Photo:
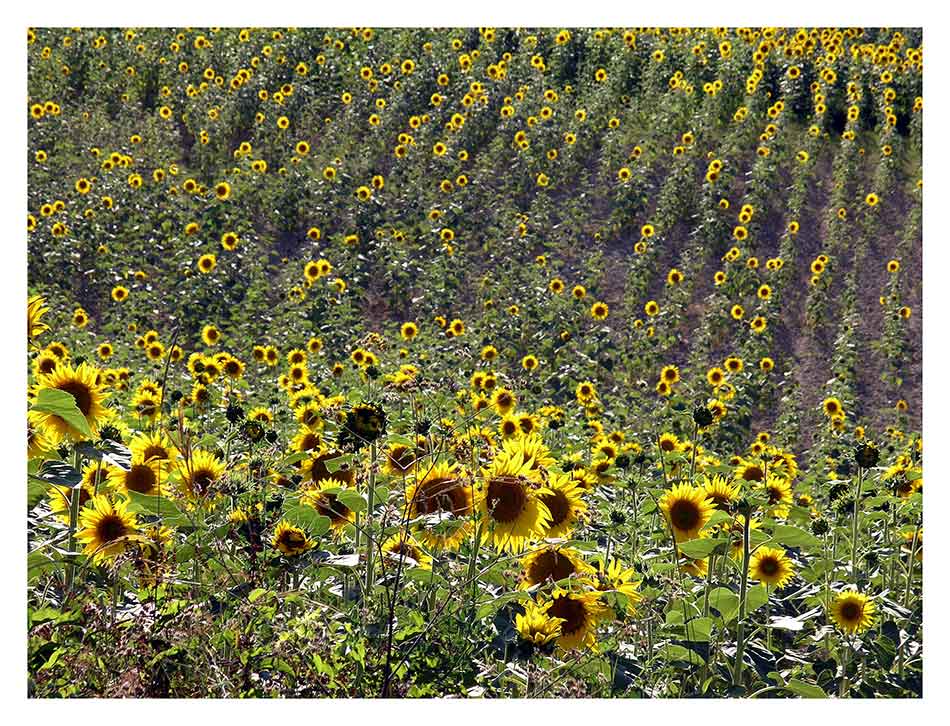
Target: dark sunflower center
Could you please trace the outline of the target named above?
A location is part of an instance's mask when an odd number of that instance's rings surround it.
[[[300,451],[307,451],[315,449],[319,446],[319,437],[313,433],[308,432],[303,438],[300,445]]]
[[[302,533],[294,531],[285,531],[282,535],[281,539],[283,544],[289,549],[293,549],[301,547],[305,544],[306,539]]]
[[[670,510],[670,518],[674,527],[679,530],[687,531],[695,529],[698,525],[700,521],[700,512],[698,507],[693,501],[682,499],[674,502]]]
[[[753,465],[746,468],[742,476],[745,481],[761,481],[764,475],[762,469],[755,465]]]
[[[127,489],[144,494],[151,492],[154,488],[156,483],[156,476],[153,470],[148,466],[140,464],[138,465],[133,465],[130,470],[126,475],[125,482]]]
[[[215,480],[213,473],[207,470],[197,470],[193,473],[192,480],[192,487],[194,494],[201,496],[207,494]]]
[[[317,499],[317,509],[322,515],[326,516],[335,522],[340,522],[347,519],[350,512],[348,508],[338,501],[335,495],[331,494],[321,494]]]
[[[566,496],[560,492],[556,492],[552,495],[544,495],[541,497],[542,501],[548,508],[551,514],[551,526],[556,526],[566,521],[570,513],[570,504]]]
[[[415,495],[415,504],[417,512],[424,515],[447,512],[455,516],[463,516],[469,513],[467,493],[464,488],[457,479],[438,478],[423,482]]]
[[[840,609],[841,616],[844,620],[850,622],[859,620],[862,613],[862,608],[860,604],[856,602],[845,602]]]
[[[56,367],[56,361],[51,358],[45,358],[41,360],[39,367],[40,372],[44,374],[48,374],[54,371]]]
[[[660,447],[663,451],[668,452],[675,450],[675,442],[669,439],[663,439],[660,443]]]
[[[769,501],[770,504],[775,504],[782,501],[783,495],[782,490],[776,487],[768,487]]]
[[[100,520],[96,529],[99,540],[103,542],[111,542],[125,535],[127,531],[126,526],[120,517],[114,515],[107,515]]]
[[[548,611],[548,615],[553,618],[562,618],[564,621],[561,626],[562,634],[569,635],[579,630],[584,626],[586,619],[586,611],[583,603],[570,597],[559,596],[553,600],[551,605]]]
[[[498,522],[507,523],[515,521],[524,510],[527,503],[527,493],[522,482],[513,477],[496,477],[489,482],[487,497],[488,508],[493,518]]]
[[[59,386],[58,389],[69,393],[74,399],[78,408],[84,416],[88,416],[92,408],[92,392],[86,385],[79,381],[67,381]]]
[[[762,573],[768,576],[776,575],[780,569],[779,561],[774,558],[763,558],[759,563],[759,567]]]
[[[575,567],[569,558],[554,550],[545,550],[538,556],[534,558],[528,568],[527,577],[532,584],[544,582],[549,579],[556,582],[568,577],[575,572]]]

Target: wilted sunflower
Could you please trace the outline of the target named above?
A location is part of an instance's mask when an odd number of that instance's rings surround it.
[[[100,371],[84,362],[75,368],[63,361],[50,375],[41,378],[36,391],[38,396],[46,389],[55,389],[69,394],[87,423],[93,435],[97,434],[99,425],[110,414],[102,404],[108,396],[100,382]],[[57,445],[65,439],[73,441],[82,441],[88,437],[68,423],[65,419],[55,414],[34,409],[29,412],[30,423],[42,432],[53,445]]]
[[[609,610],[601,601],[601,593],[596,591],[570,592],[559,588],[554,590],[547,613],[550,617],[563,619],[561,626],[561,635],[557,641],[558,647],[566,651],[585,646],[594,646],[596,637],[595,633],[598,622],[609,616]]]
[[[760,581],[769,586],[782,587],[794,576],[794,570],[784,550],[761,546],[751,555],[749,575],[752,579]]]
[[[273,547],[277,549],[285,556],[295,556],[301,554],[314,546],[314,543],[301,528],[294,526],[285,520],[281,520],[277,525],[271,543]]]
[[[709,520],[715,507],[714,501],[708,498],[704,489],[683,483],[675,486],[663,495],[659,502],[659,506],[673,530],[677,542],[695,539]]]
[[[521,561],[523,572],[519,589],[529,589],[534,586],[555,583],[573,575],[582,576],[595,574],[594,568],[584,561],[580,553],[567,547],[561,547],[554,545],[548,545],[527,554]]]
[[[855,634],[860,633],[870,628],[873,623],[876,606],[866,595],[853,591],[843,591],[837,595],[830,608],[830,615],[837,627],[849,634]]]
[[[548,508],[539,497],[549,494],[551,490],[541,487],[539,474],[522,455],[511,456],[500,454],[482,472],[484,481],[479,499],[479,509],[485,519],[484,538],[493,540],[496,548],[503,551],[521,552],[530,540],[539,536],[549,525],[551,517]]]
[[[100,495],[93,498],[81,511],[79,517],[79,524],[82,529],[76,534],[76,539],[85,545],[84,552],[92,557],[95,564],[115,557],[123,552],[130,542],[129,538],[137,534],[137,520],[135,514],[126,511],[127,503],[123,501],[112,502],[106,495]]]

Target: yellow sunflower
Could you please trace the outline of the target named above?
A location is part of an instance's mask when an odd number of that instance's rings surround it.
[[[553,591],[547,613],[550,617],[562,619],[561,628],[561,635],[557,640],[558,647],[566,651],[584,646],[591,647],[595,645],[597,623],[609,616],[609,610],[601,601],[598,591],[571,592],[558,588]]]
[[[631,614],[635,611],[637,603],[642,600],[642,595],[638,592],[639,582],[634,580],[635,574],[634,568],[626,568],[615,558],[606,563],[602,560],[599,564],[596,580],[596,589],[602,593],[617,592],[624,596],[626,603],[626,611]]]
[[[40,379],[36,392],[38,397],[44,389],[55,389],[69,394],[74,400],[77,407],[94,435],[98,432],[99,424],[108,417],[109,411],[102,405],[108,394],[104,392],[104,387],[99,383],[100,371],[84,362],[75,368],[65,362],[61,362],[51,374]],[[41,431],[54,446],[66,439],[74,441],[81,441],[88,438],[59,415],[46,412],[31,410],[29,414],[30,423]]]
[[[732,484],[726,477],[719,475],[711,477],[706,476],[702,485],[707,497],[713,500],[715,508],[725,511],[729,510],[732,504],[738,500],[740,488],[739,484]]]
[[[593,567],[584,561],[580,553],[567,547],[559,547],[555,545],[548,545],[527,554],[521,561],[523,572],[519,586],[520,589],[529,589],[534,586],[555,583],[574,575],[580,576],[593,575],[595,571]]]
[[[714,500],[708,498],[704,489],[683,483],[675,486],[663,495],[659,502],[659,506],[673,530],[677,542],[690,540],[698,537],[700,532],[709,520],[715,508]]]
[[[79,524],[82,529],[76,535],[77,540],[84,545],[84,553],[92,557],[95,564],[115,557],[123,552],[130,541],[129,538],[137,534],[138,528],[136,515],[126,511],[127,502],[112,502],[106,495],[100,495],[93,498],[80,512]]]
[[[543,646],[551,644],[562,636],[562,624],[566,621],[562,618],[552,617],[549,613],[552,601],[537,603],[529,601],[524,604],[525,613],[516,615],[515,624],[521,639],[536,646]]]
[[[397,561],[402,560],[402,567],[414,566],[426,570],[431,570],[432,564],[432,559],[422,548],[416,540],[410,535],[404,538],[400,532],[385,540],[380,549],[390,558]],[[386,561],[383,559],[383,567],[386,568]]]
[[[215,486],[225,473],[225,465],[213,453],[195,448],[189,457],[182,459],[178,465],[178,471],[184,496],[190,499],[204,500],[214,493]]]
[[[301,554],[314,546],[315,543],[311,540],[303,530],[298,527],[292,525],[286,521],[282,521],[277,524],[271,543],[273,547],[277,549],[285,556],[295,556]]]
[[[427,525],[420,528],[418,534],[422,542],[431,549],[457,549],[460,544],[470,533],[472,524],[469,519],[473,510],[473,491],[467,472],[454,464],[437,463],[427,467],[417,466],[413,479],[406,491],[406,500],[410,518],[428,517],[441,520],[432,528]],[[454,520],[445,524],[444,519]]]
[[[308,486],[304,490],[300,500],[302,504],[313,507],[320,514],[330,519],[331,527],[337,535],[341,536],[348,525],[355,521],[355,513],[338,500],[335,492],[330,490],[340,490],[348,488],[346,484],[335,479],[323,478]]]
[[[550,525],[551,513],[540,497],[550,493],[549,489],[541,487],[539,471],[532,468],[532,460],[525,460],[522,455],[511,456],[500,454],[481,472],[484,479],[478,502],[479,510],[485,520],[484,539],[491,539],[498,550],[519,552]]]
[[[860,633],[870,628],[873,623],[876,606],[865,594],[850,590],[838,593],[830,608],[830,615],[836,626],[848,634],[855,634]]]
[[[157,495],[161,493],[162,477],[162,468],[161,463],[157,460],[146,461],[137,457],[133,457],[128,471],[115,467],[111,468],[108,481],[109,485],[113,490],[123,493],[134,492],[147,495]]]
[[[757,549],[751,557],[749,575],[753,579],[757,580],[771,586],[781,588],[794,576],[794,570],[791,563],[784,550],[762,546]]]
[[[555,538],[568,537],[581,518],[586,514],[588,506],[581,496],[586,489],[579,485],[577,481],[568,474],[561,472],[552,472],[547,484],[549,492],[538,496],[550,512],[550,519],[547,527],[543,530],[542,535],[546,538]]]

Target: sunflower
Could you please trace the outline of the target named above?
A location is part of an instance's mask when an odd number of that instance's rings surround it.
[[[82,479],[78,488],[56,485],[52,485],[49,490],[50,498],[49,502],[51,511],[62,521],[68,524],[71,518],[71,505],[73,493],[78,492],[78,505],[80,513],[83,507],[96,496],[97,487],[101,485],[105,490],[105,481],[109,474],[109,468],[103,466],[99,461],[93,461],[85,467],[82,474]]]
[[[456,464],[436,463],[423,472],[421,467],[416,466],[416,475],[406,491],[406,501],[410,518],[426,517],[457,520],[448,525],[438,524],[436,529],[422,528],[419,535],[423,543],[431,549],[456,549],[471,531],[471,522],[467,519],[472,513],[472,486],[467,482],[468,474]],[[441,531],[447,526],[451,526],[448,531]]]
[[[604,320],[608,317],[609,311],[608,304],[601,302],[595,302],[592,306],[590,312],[592,317],[597,321]]]
[[[709,520],[715,507],[714,501],[708,498],[704,489],[684,483],[674,486],[672,490],[665,493],[658,503],[673,530],[677,542],[695,539]]]
[[[129,445],[133,458],[145,462],[152,460],[174,462],[178,456],[178,451],[164,431],[155,431],[150,433],[139,434],[132,438]]]
[[[225,474],[226,466],[213,453],[198,449],[193,449],[190,456],[179,462],[178,468],[183,494],[187,497],[194,499],[205,499],[212,493],[218,480]]]
[[[550,545],[532,551],[521,560],[523,572],[519,589],[529,589],[535,586],[559,582],[573,575],[582,576],[593,575],[595,571],[593,567],[584,561],[580,553],[569,548]]]
[[[565,651],[585,646],[589,647],[595,645],[595,631],[598,622],[609,616],[609,609],[601,602],[600,593],[596,591],[571,592],[558,588],[553,593],[547,612],[549,617],[562,619],[561,628],[561,635],[557,640],[558,646]]]
[[[738,499],[740,488],[739,484],[731,484],[729,480],[725,477],[720,475],[716,475],[712,477],[706,477],[702,487],[705,492],[707,497],[713,501],[715,508],[727,512]]]
[[[516,440],[510,440],[503,442],[502,452],[506,455],[513,456],[521,455],[525,461],[529,461],[532,469],[546,470],[555,465],[556,461],[551,455],[542,438],[537,433],[525,432],[524,436]]]
[[[127,512],[127,502],[112,502],[106,495],[99,495],[90,500],[79,514],[79,525],[82,529],[77,533],[76,538],[79,542],[85,544],[84,553],[93,557],[94,564],[116,557],[125,550],[130,536],[136,535],[138,524],[135,514]]]
[[[581,496],[586,489],[579,485],[578,481],[566,473],[552,472],[547,484],[549,492],[538,496],[550,512],[550,521],[541,534],[546,538],[557,538],[569,536],[574,527],[586,513],[588,506]]]
[[[321,515],[330,519],[330,526],[336,533],[341,537],[346,527],[355,521],[356,514],[342,503],[338,499],[334,490],[344,490],[349,488],[343,483],[335,479],[325,478],[308,485],[304,490],[300,500],[301,504],[313,507]]]
[[[47,314],[50,310],[42,296],[36,295],[28,298],[27,310],[28,316],[28,341],[32,342],[37,337],[51,328],[42,321],[43,316]]]
[[[495,390],[492,396],[492,405],[499,414],[503,416],[508,414],[514,409],[517,404],[517,399],[513,393],[506,388],[500,388]]]
[[[162,472],[159,460],[146,461],[137,457],[133,457],[130,464],[130,468],[126,471],[115,467],[110,470],[108,483],[115,491],[127,494],[131,492],[148,495],[156,495],[161,493]]]
[[[355,470],[346,466],[346,461],[342,452],[323,446],[316,451],[314,456],[305,460],[301,464],[301,472],[304,482],[311,482],[318,483],[323,480],[328,479],[336,481],[338,486],[353,484],[355,477]],[[332,465],[334,471],[329,470]],[[335,462],[335,458],[341,461]]]
[[[751,578],[764,583],[768,586],[781,588],[794,576],[794,570],[791,563],[784,550],[761,546],[751,556],[749,574]]]
[[[531,460],[525,460],[523,454],[511,456],[500,454],[482,472],[484,482],[478,504],[486,523],[484,539],[492,539],[497,549],[505,551],[520,552],[532,538],[536,537],[549,526],[551,518],[550,512],[539,496],[551,493],[549,489],[540,486],[540,476],[537,470],[533,469]]]
[[[635,568],[625,568],[617,559],[612,559],[608,564],[601,560],[599,564],[596,579],[596,589],[602,593],[615,592],[621,594],[626,601],[626,612],[631,615],[635,610],[637,605],[642,599],[642,595],[638,592],[639,582],[634,580]]]
[[[86,421],[93,435],[97,435],[99,424],[109,416],[109,411],[101,404],[109,396],[104,391],[104,387],[99,383],[101,371],[85,362],[74,368],[66,362],[61,362],[51,374],[40,378],[36,392],[38,397],[44,390],[53,389],[68,393],[73,399],[77,408]],[[42,432],[52,445],[57,445],[65,439],[73,441],[82,441],[88,437],[57,414],[32,409],[29,413],[30,423]]]
[[[793,500],[791,482],[784,478],[777,476],[769,475],[765,483],[758,486],[764,488],[768,498],[768,515],[778,519],[783,519],[787,517],[790,511],[790,506]]]
[[[382,552],[395,560],[402,561],[403,566],[412,566],[431,571],[432,559],[421,547],[411,535],[404,537],[400,531],[387,539],[381,546]],[[383,565],[384,569],[386,564],[384,559]],[[406,563],[407,558],[410,562]]]
[[[754,461],[741,461],[737,467],[735,476],[737,480],[744,482],[761,482],[765,477],[765,469],[761,463]]]
[[[836,626],[848,634],[856,634],[865,631],[873,624],[876,606],[866,595],[853,591],[839,592],[830,607],[830,615]]]
[[[315,543],[311,540],[303,530],[298,527],[292,525],[284,519],[277,524],[271,543],[273,547],[277,549],[284,555],[289,557],[301,554],[314,546]]]
[[[517,614],[515,618],[515,625],[521,639],[528,643],[540,647],[550,645],[562,636],[562,624],[566,621],[562,618],[553,617],[548,613],[553,602],[549,601],[539,603],[529,600],[524,605],[525,610],[524,614]]]
[[[828,397],[822,403],[822,409],[826,416],[832,418],[843,415],[844,409],[840,399],[833,397]]]

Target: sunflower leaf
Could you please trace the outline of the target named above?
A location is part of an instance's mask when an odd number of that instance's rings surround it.
[[[683,542],[678,544],[679,550],[685,555],[693,559],[702,559],[708,556],[720,545],[728,544],[728,540],[717,538],[706,538],[704,539],[695,539]]]
[[[798,679],[792,679],[784,686],[792,692],[805,698],[826,698],[828,697],[824,690],[818,685],[808,683]]]
[[[64,420],[68,425],[77,430],[84,436],[88,438],[92,438],[92,432],[87,421],[78,407],[74,397],[67,392],[51,388],[43,388],[39,392],[31,410],[51,414]]]
[[[774,539],[786,546],[791,547],[798,547],[808,549],[821,549],[821,542],[815,536],[799,528],[789,525],[784,525],[778,524],[774,526],[772,534]]]
[[[177,506],[174,502],[162,496],[148,495],[130,490],[128,494],[130,501],[129,510],[136,513],[158,517],[164,524],[173,527],[191,527],[191,520]]]

